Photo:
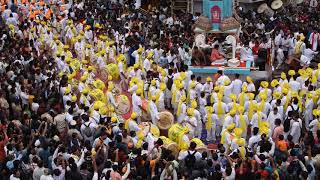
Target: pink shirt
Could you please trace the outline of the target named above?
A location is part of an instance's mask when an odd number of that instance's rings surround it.
[[[275,141],[273,142],[277,142],[279,137],[279,135],[284,134],[284,129],[283,125],[282,125],[275,127],[275,128],[273,132],[272,139]]]
[[[223,59],[223,56],[221,56],[217,49],[212,49],[211,58],[211,62],[215,61],[216,60]]]

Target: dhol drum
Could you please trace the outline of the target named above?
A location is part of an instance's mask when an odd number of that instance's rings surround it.
[[[160,136],[159,138],[163,141],[163,147],[166,149],[171,151],[174,156],[177,156],[179,152],[179,148],[177,143],[164,136]]]
[[[158,126],[160,130],[160,134],[167,137],[168,135],[168,129],[173,125],[174,121],[174,117],[171,112],[168,111],[164,111],[159,113],[159,119],[157,123],[157,127]]]
[[[194,138],[190,141],[193,142],[195,142],[197,144],[196,149],[197,151],[201,153],[207,151],[208,151],[208,149],[206,145],[199,139],[198,138]]]
[[[130,102],[127,96],[125,95],[120,95],[116,97],[116,101],[118,105],[118,106],[115,110],[116,113],[120,115],[123,115],[129,112],[130,110],[130,106],[131,108]]]

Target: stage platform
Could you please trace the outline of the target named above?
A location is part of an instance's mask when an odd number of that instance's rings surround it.
[[[240,66],[235,68],[222,66],[190,66],[189,69],[190,70],[194,73],[205,74],[213,74],[217,73],[218,70],[223,70],[224,72],[224,74],[237,74],[237,73],[241,75],[249,75],[250,73],[251,68],[250,67],[251,62],[249,61],[247,61],[242,64],[240,64]]]

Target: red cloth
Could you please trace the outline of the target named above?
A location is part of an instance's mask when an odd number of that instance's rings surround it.
[[[5,162],[6,156],[5,148],[4,148],[6,144],[8,141],[8,137],[5,138],[5,139],[0,142],[0,162]]]
[[[259,44],[255,44],[255,45],[252,49],[254,55],[258,55],[258,52],[260,48],[259,49]]]
[[[220,54],[217,49],[213,49],[211,55],[211,62],[214,62],[216,60],[223,59],[224,57],[220,55]]]

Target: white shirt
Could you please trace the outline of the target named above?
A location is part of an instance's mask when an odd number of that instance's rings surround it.
[[[146,58],[144,61],[144,63],[143,63],[145,71],[148,72],[150,70],[151,66],[149,59]]]
[[[192,155],[195,151],[188,150],[188,151],[182,151],[179,153],[178,160],[180,160],[180,161],[185,159],[187,156],[189,151],[190,155],[191,153]],[[195,155],[196,160],[200,160],[202,157],[202,156],[200,152],[196,152]]]
[[[232,87],[232,93],[238,96],[241,92],[242,82],[240,79],[234,79],[236,80],[232,81],[232,85],[233,89]]]
[[[223,128],[221,129],[226,129],[226,127],[230,124],[235,122],[236,118],[235,116],[233,117],[229,115],[229,116],[226,117],[223,124]]]
[[[138,116],[140,116],[142,112],[142,109],[141,111],[140,106],[142,106],[142,102],[141,98],[134,93],[132,96],[133,111],[137,113]]]
[[[252,83],[250,83],[244,82],[242,86],[246,85],[247,87],[248,92],[255,92],[256,90],[255,85]]]
[[[260,135],[258,133],[257,135],[253,135],[253,136],[249,138],[248,145],[249,148],[253,149],[254,148],[254,144],[258,143],[261,139]]]
[[[274,42],[276,46],[279,46],[281,43],[281,38],[282,38],[281,34],[278,34],[275,38]]]
[[[28,105],[29,96],[29,94],[28,96],[25,92],[21,92],[20,95],[21,101],[22,99],[22,104],[26,105],[27,103]]]
[[[290,88],[294,91],[299,92],[300,88],[301,90],[301,85],[298,81],[292,80],[289,81]]]
[[[141,130],[138,125],[136,121],[132,120],[129,120],[128,125],[129,131],[135,131],[136,132]]]
[[[282,122],[282,117],[279,112],[276,114],[275,115],[273,111],[271,112],[270,113],[267,119],[268,119],[269,125],[271,130],[273,130],[275,125],[275,121],[276,119],[280,119]]]
[[[14,177],[13,173],[11,176],[10,174],[10,180],[20,180],[20,178]]]
[[[54,178],[50,175],[42,175],[40,178],[40,180],[54,180]]]
[[[228,109],[227,105],[223,102],[222,103],[222,108],[224,112],[224,115],[228,110]],[[217,115],[218,111],[218,102],[213,105],[214,111]]]
[[[225,80],[230,80],[228,76],[224,75],[221,75],[217,80],[215,84],[218,85],[224,85]]]
[[[258,122],[259,120],[258,113],[255,113],[252,118],[252,121],[249,123],[254,127],[258,127]],[[267,120],[267,118],[265,114],[261,112],[259,112],[260,116],[260,121],[262,122]]]

